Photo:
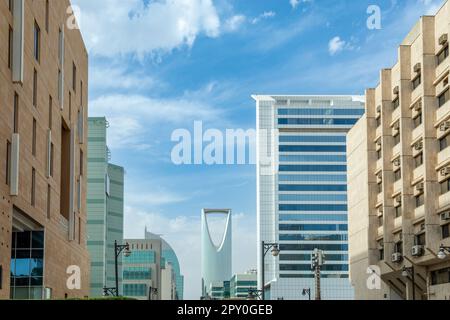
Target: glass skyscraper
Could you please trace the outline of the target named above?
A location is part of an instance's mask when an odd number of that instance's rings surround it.
[[[257,104],[257,137],[258,141],[257,162],[257,208],[259,253],[257,270],[261,270],[261,241],[279,243],[281,251],[279,257],[265,256],[265,294],[268,299],[308,299],[301,294],[303,289],[310,288],[314,298],[314,275],[311,269],[311,253],[316,248],[324,250],[326,263],[322,266],[321,299],[353,299],[354,295],[349,279],[348,242],[346,154],[346,134],[364,113],[363,97],[339,96],[253,96]],[[260,288],[262,277],[258,277]]]

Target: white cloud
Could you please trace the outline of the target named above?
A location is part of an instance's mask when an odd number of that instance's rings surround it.
[[[273,11],[267,11],[261,14],[257,17],[252,19],[251,23],[254,24],[256,24],[260,22],[261,20],[275,17],[276,15],[277,14]]]
[[[233,32],[238,30],[246,21],[246,17],[243,15],[235,15],[225,21],[224,27],[225,31],[229,32]]]
[[[311,2],[314,0],[291,0],[289,1],[292,8],[295,9],[299,6],[300,3],[304,3]]]
[[[128,71],[123,66],[101,67],[94,65],[90,68],[89,80],[90,82],[90,89],[95,91],[98,90],[116,90],[120,89],[125,90],[131,90],[136,91],[144,89],[148,90],[156,86],[160,86],[160,82],[141,71]]]
[[[107,1],[73,0],[73,4],[80,8],[79,21],[87,46],[91,53],[98,55],[110,57],[123,54],[136,54],[141,57],[147,54],[164,53],[183,46],[192,46],[199,35],[203,34],[209,37],[217,37],[220,32],[220,19],[212,0],[169,0],[153,1],[146,4],[141,0],[111,0]]]
[[[332,56],[342,51],[346,47],[347,43],[338,36],[336,36],[329,41],[329,43],[328,47],[330,55],[332,55]]]
[[[156,234],[161,234],[170,244],[175,250],[180,262],[181,271],[185,277],[185,291],[184,295],[185,299],[198,300],[201,294],[201,252],[200,239],[201,235],[200,212],[190,216],[185,214],[174,217],[169,217],[160,213],[153,213],[134,207],[126,207],[125,220],[125,238],[142,238],[144,234],[144,227],[147,226],[148,230]],[[235,214],[233,217],[233,272],[238,273],[244,272],[248,269],[256,267],[256,234],[254,228],[256,220],[253,216],[241,214]]]

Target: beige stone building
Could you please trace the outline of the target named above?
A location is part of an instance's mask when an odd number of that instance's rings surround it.
[[[74,18],[70,16],[70,0],[0,0],[0,260],[0,299],[28,299],[84,297],[89,293],[89,258],[86,246],[86,150],[87,140],[84,130],[87,120],[88,56],[79,29],[73,29]]]
[[[392,68],[381,70],[379,86],[366,91],[366,114],[352,130],[348,136],[349,219],[350,267],[351,279],[356,291],[356,299],[393,299],[398,297],[408,299],[434,299],[450,299],[450,256],[441,260],[437,256],[441,245],[450,246],[450,99],[449,82],[450,60],[449,56],[450,3],[446,2],[435,16],[423,16],[400,46],[398,52],[398,61]],[[376,275],[381,272],[382,285],[376,286]],[[415,288],[412,280],[413,273]]]

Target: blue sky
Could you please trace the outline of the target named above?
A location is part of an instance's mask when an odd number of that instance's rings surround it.
[[[110,122],[108,142],[112,151],[112,162],[126,167],[126,198],[125,237],[143,237],[145,224],[152,232],[162,234],[173,245],[180,259],[182,271],[185,275],[185,298],[196,299],[200,296],[200,212],[202,208],[233,208],[234,249],[233,264],[235,273],[256,267],[256,168],[250,165],[212,166],[176,166],[171,161],[171,150],[176,144],[170,140],[173,130],[184,127],[192,132],[194,121],[203,121],[204,129],[249,129],[255,127],[255,104],[250,94],[363,94],[366,87],[376,86],[379,69],[392,66],[396,58],[398,45],[420,16],[436,12],[443,1],[437,0],[228,0],[72,0],[79,9],[77,14],[90,57],[90,116],[106,116]],[[381,10],[381,30],[369,30],[366,25],[368,5],[377,5]]]

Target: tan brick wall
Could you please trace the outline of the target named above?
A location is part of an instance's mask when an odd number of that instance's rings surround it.
[[[25,20],[24,79],[23,85],[12,83],[11,71],[8,67],[8,45],[0,45],[0,212],[0,263],[3,267],[3,287],[0,291],[0,298],[9,298],[9,264],[11,245],[12,219],[13,206],[18,207],[32,218],[45,227],[45,263],[44,286],[53,289],[53,298],[78,297],[89,295],[89,258],[86,246],[86,176],[82,180],[82,205],[81,212],[75,214],[76,222],[75,241],[68,241],[68,231],[61,223],[59,192],[61,181],[61,134],[62,118],[75,132],[75,175],[79,177],[79,151],[83,151],[86,169],[87,135],[85,131],[83,145],[78,141],[77,126],[77,114],[83,105],[85,130],[87,127],[88,75],[88,56],[79,30],[69,30],[65,23],[68,16],[65,12],[70,4],[68,0],[49,0],[49,29],[47,34],[45,18],[45,0],[25,0]],[[19,197],[10,197],[9,188],[6,184],[6,141],[11,139],[13,131],[13,108],[14,92],[18,93],[20,110],[19,121],[20,147]],[[47,164],[47,132],[49,128],[49,96],[53,97],[52,118],[52,140],[55,146],[54,167],[54,175],[50,178],[46,178]],[[0,43],[8,44],[9,26],[13,26],[12,17],[8,7],[8,0],[0,0]],[[82,290],[69,291],[66,286],[66,268],[71,265],[79,265],[82,271]],[[41,29],[41,58],[39,64],[33,57],[33,32],[35,19]],[[59,27],[65,25],[65,66],[59,66],[58,51],[58,41]],[[58,68],[64,68],[64,107],[61,111],[58,99]],[[36,206],[31,206],[31,175],[32,167],[36,168]],[[36,109],[32,104],[33,78],[34,68],[38,74],[38,100]],[[36,156],[32,156],[32,129],[33,117],[37,122],[37,137]],[[47,218],[47,184],[51,185],[51,216]],[[76,93],[72,88],[72,62],[77,66],[77,78]],[[83,101],[81,101],[80,80],[83,84]],[[71,110],[69,114],[69,91],[72,97]],[[78,235],[80,226],[78,218],[81,218],[81,240]],[[74,208],[76,208],[76,186],[74,192]]]

